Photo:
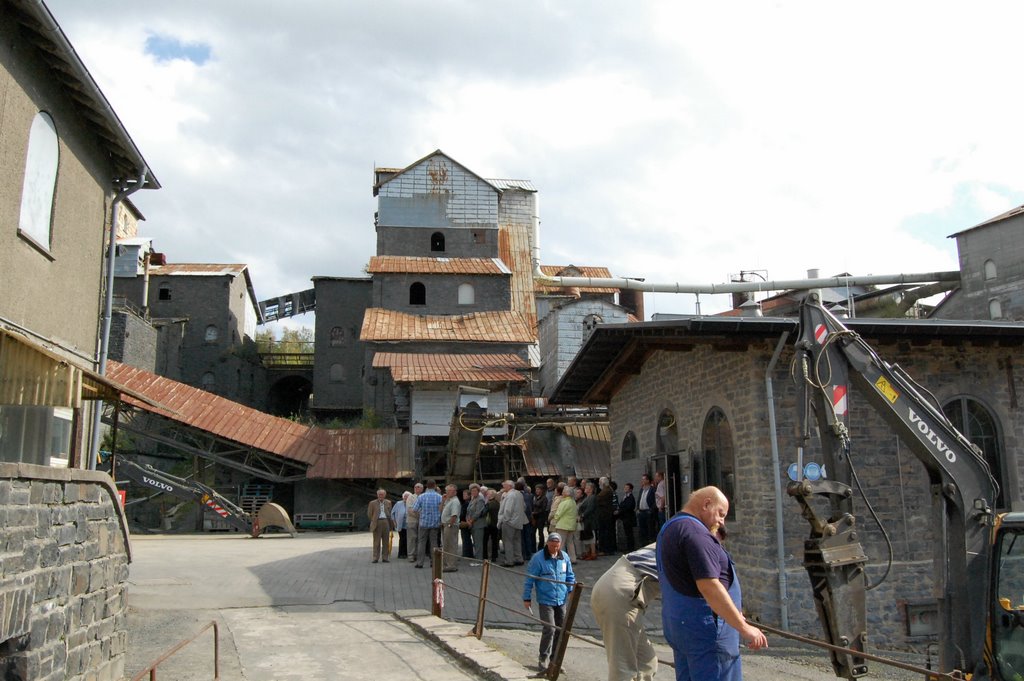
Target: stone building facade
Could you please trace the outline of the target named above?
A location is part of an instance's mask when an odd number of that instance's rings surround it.
[[[599,328],[558,387],[555,399],[609,404],[614,479],[637,482],[641,473],[661,469],[678,485],[676,509],[691,489],[714,483],[727,492],[732,502],[729,545],[743,575],[745,608],[752,617],[777,626],[784,618],[797,633],[819,634],[808,578],[801,565],[803,542],[809,530],[796,502],[785,496],[788,466],[795,461],[799,442],[796,389],[790,374],[794,320],[762,319],[693,318],[675,321]],[[1017,398],[1024,385],[1015,364],[1024,340],[1024,326],[987,323],[909,323],[892,320],[850,320],[849,324],[890,363],[896,363],[926,386],[956,423],[955,412],[968,407],[973,425],[959,425],[971,439],[986,449],[1003,492],[1003,511],[1021,498],[1021,462],[1016,453],[1024,442],[1024,416]],[[930,601],[935,522],[931,516],[929,479],[922,463],[855,390],[849,399],[853,459],[865,494],[888,531],[894,556],[892,569],[884,584],[868,593],[870,644],[903,647],[925,643],[908,635],[907,607]],[[869,555],[868,579],[875,582],[884,573],[890,549],[856,489],[855,508],[862,541]],[[776,504],[781,504],[782,528],[776,524]],[[805,455],[805,462],[815,460],[813,446]],[[769,366],[776,349],[781,351],[770,372]],[[780,459],[773,462],[773,436]],[[779,588],[788,583],[785,601]],[[773,410],[776,428],[769,428]]]
[[[124,678],[127,635],[126,586],[130,553],[127,527],[113,484],[105,473],[20,464],[0,464],[0,510],[4,518],[4,558],[0,572],[0,674],[7,681],[118,680]]]

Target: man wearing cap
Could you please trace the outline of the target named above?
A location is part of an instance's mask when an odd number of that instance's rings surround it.
[[[644,629],[643,620],[648,604],[660,595],[656,557],[656,544],[652,544],[622,556],[596,582],[591,593],[591,606],[602,633],[608,665],[608,681],[651,681],[658,668],[656,652]]]
[[[541,670],[546,669],[560,638],[562,625],[564,620],[567,594],[571,591],[575,582],[575,576],[569,558],[561,548],[562,539],[559,533],[553,532],[548,535],[544,548],[533,555],[526,568],[527,574],[524,585],[524,605],[532,613],[532,592],[536,586],[539,617],[544,623],[543,633],[540,640],[538,665]]]

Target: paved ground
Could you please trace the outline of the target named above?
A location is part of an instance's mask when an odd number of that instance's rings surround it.
[[[488,599],[509,605],[509,610],[489,605],[486,614],[487,629],[482,644],[464,636],[476,615],[476,600],[457,591],[479,592],[481,567],[463,560],[457,573],[446,573],[445,623],[410,610],[430,611],[430,571],[393,558],[389,563],[371,564],[368,533],[304,533],[295,538],[276,534],[257,540],[234,534],[134,536],[128,591],[130,634],[127,672],[133,675],[166,650],[213,620],[220,626],[220,678],[265,681],[293,679],[417,679],[524,679],[537,672],[523,668],[535,662],[538,631],[521,610],[522,574],[492,567]],[[771,640],[771,651],[743,654],[747,678],[817,680],[833,679],[824,654]],[[212,679],[213,635],[208,632],[160,667],[159,679]],[[570,681],[592,681],[606,676],[602,649],[573,640],[566,661],[564,677]],[[591,585],[615,560],[609,557],[577,564],[578,581]],[[575,631],[597,635],[586,597],[581,605]],[[649,630],[659,633],[660,611],[656,604],[648,616]],[[907,679],[919,677],[876,673],[873,678]],[[662,659],[672,659],[669,651],[662,647]],[[673,678],[667,667],[658,677]]]

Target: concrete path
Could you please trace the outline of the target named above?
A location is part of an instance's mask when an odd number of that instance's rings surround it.
[[[479,592],[481,569],[474,561],[460,560],[458,572],[445,573],[445,620],[429,617],[431,571],[392,557],[390,563],[371,563],[368,533],[304,533],[295,538],[277,534],[255,540],[236,534],[134,536],[129,581],[129,651],[125,670],[132,676],[169,648],[215,620],[220,628],[220,678],[253,681],[316,679],[432,680],[481,678],[496,681],[537,677],[533,664],[540,630],[522,612],[522,568],[511,571],[492,566],[488,598],[510,606],[507,610],[488,605],[484,642],[466,636],[476,615],[476,599],[457,591]],[[782,641],[772,641],[769,653],[743,653],[748,679],[834,679],[823,653],[786,647]],[[158,679],[212,679],[213,643],[210,631],[159,667]],[[604,650],[573,639],[562,679],[577,681],[605,678]],[[576,564],[577,580],[591,586],[616,558],[608,557]],[[574,631],[597,635],[586,589]],[[660,635],[660,605],[656,603],[647,617],[649,632]],[[873,678],[909,678],[888,675],[876,666]],[[673,671],[666,666],[657,678],[673,679]],[[672,659],[668,649],[662,648],[664,659]]]

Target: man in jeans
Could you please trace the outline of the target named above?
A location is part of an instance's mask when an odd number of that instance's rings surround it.
[[[418,498],[413,508],[419,515],[419,527],[418,527],[416,568],[422,568],[425,557],[429,554],[432,563],[432,552],[434,548],[440,547],[440,521],[442,498],[436,489],[436,482],[432,479],[427,481],[425,490]]]
[[[548,535],[544,548],[533,555],[527,567],[523,598],[525,607],[532,613],[532,591],[536,588],[540,619],[545,622],[539,648],[538,666],[541,670],[545,670],[561,636],[561,629],[564,620],[567,595],[575,583],[575,577],[569,557],[561,549],[561,536],[555,531]]]

